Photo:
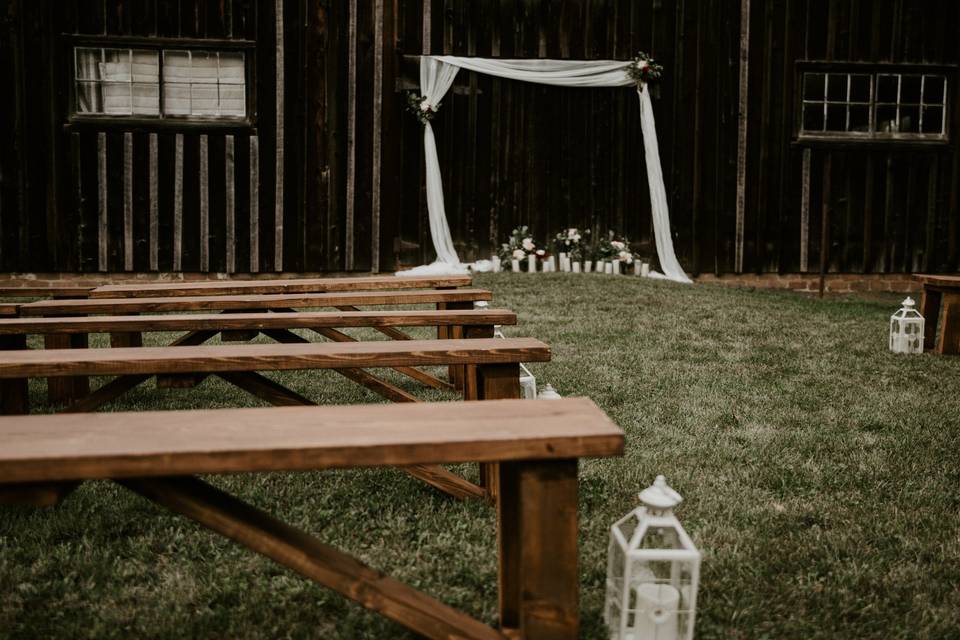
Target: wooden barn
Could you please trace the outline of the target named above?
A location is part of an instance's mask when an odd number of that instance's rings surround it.
[[[433,54],[508,58],[629,59],[642,49],[666,67],[653,100],[677,256],[690,274],[754,272],[939,272],[960,270],[960,101],[956,90],[960,57],[960,2],[941,0],[1,0],[0,21],[0,270],[11,272],[309,272],[384,271],[433,259],[425,199],[421,124],[405,112],[406,91],[418,89],[418,55]],[[621,231],[644,253],[654,254],[636,93],[629,89],[572,89],[541,86],[461,72],[434,123],[443,169],[447,216],[461,258],[486,257],[517,225],[526,224],[542,239],[568,226]]]

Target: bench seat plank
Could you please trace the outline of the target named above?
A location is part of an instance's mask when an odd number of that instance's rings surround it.
[[[231,371],[287,370],[324,368],[373,368],[439,365],[466,365],[494,363],[542,362],[550,360],[550,348],[538,340],[530,338],[514,338],[508,339],[481,338],[475,339],[353,342],[156,347],[0,351],[0,378],[15,378],[106,375],[186,373]]]
[[[336,293],[252,295],[143,298],[125,298],[39,301],[20,305],[20,316],[46,316],[60,314],[104,314],[121,315],[133,313],[145,313],[226,310],[251,310],[383,305],[457,303],[492,300],[492,293],[482,289],[453,289],[449,290],[423,290],[392,292],[364,291]]]
[[[410,277],[387,276],[330,278],[312,278],[180,282],[102,285],[90,291],[90,297],[99,298],[217,295],[306,293],[411,289],[448,288],[466,287],[472,285],[472,277],[468,275],[456,276]]]
[[[87,317],[69,317],[0,319],[0,335],[15,334],[139,332],[219,330],[254,330],[312,328],[447,326],[494,325],[516,325],[516,313],[505,310],[474,310],[452,311],[417,310],[411,311],[305,312],[291,313],[212,313]]]
[[[308,470],[349,467],[595,457],[623,455],[623,433],[589,398],[567,398],[554,401],[504,400],[393,405],[366,405],[89,414],[68,414],[0,417],[0,483],[9,483],[188,474]]]

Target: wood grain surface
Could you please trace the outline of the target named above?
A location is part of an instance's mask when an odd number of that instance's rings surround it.
[[[176,282],[106,285],[95,288],[89,293],[92,298],[153,297],[173,297],[180,296],[309,293],[382,290],[445,288],[465,287],[472,285],[472,276],[418,277],[379,276],[369,277],[313,278]]]

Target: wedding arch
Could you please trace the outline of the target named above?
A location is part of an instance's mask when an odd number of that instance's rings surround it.
[[[641,55],[636,61],[520,59],[515,60],[449,56],[422,56],[420,64],[420,95],[418,105],[422,113],[420,119],[424,126],[427,204],[431,235],[437,256],[434,263],[399,272],[398,275],[441,275],[466,273],[470,266],[461,262],[453,244],[445,212],[443,189],[435,138],[430,121],[461,68],[502,78],[566,87],[618,87],[636,85],[640,103],[641,121],[656,247],[662,273],[651,272],[652,276],[687,283],[691,282],[676,258],[670,230],[669,213],[660,160],[653,110],[645,77],[653,68],[648,66],[646,57]]]

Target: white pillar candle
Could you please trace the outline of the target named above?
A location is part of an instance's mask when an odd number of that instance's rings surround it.
[[[557,264],[556,256],[550,256],[549,260],[550,266],[550,271],[552,272],[556,272],[557,270],[556,264]]]
[[[568,270],[568,266],[567,262],[568,254],[565,252],[558,252],[559,264],[560,272],[564,272]]]
[[[588,260],[584,262],[584,272],[588,273],[592,271],[593,263],[592,261]]]
[[[518,259],[512,259],[511,262],[512,271],[516,273],[520,271],[520,264]]]
[[[581,266],[579,261],[576,261],[572,262],[572,269],[573,273],[580,273],[581,271]]]
[[[611,273],[614,275],[620,275],[621,271],[621,261],[618,259],[614,259],[611,264]]]
[[[598,273],[604,273],[604,261],[602,260],[598,260],[595,265],[595,272]]]
[[[498,255],[494,254],[490,257],[493,267],[493,272],[501,272],[501,261]]]
[[[649,638],[659,640],[678,640],[678,612],[680,595],[677,589],[668,584],[642,583],[635,586],[637,608],[633,638],[637,640]]]
[[[640,276],[641,274],[641,265],[642,263],[638,261],[634,261],[633,265],[634,269],[634,275],[636,276]]]
[[[527,256],[528,268],[528,272],[533,273],[537,272],[537,266],[536,261],[537,259],[535,254],[531,254]]]
[[[605,262],[604,265],[604,273],[612,275],[613,271],[613,266],[611,262]]]
[[[648,277],[650,271],[649,267],[649,263],[645,262],[644,261],[641,265],[640,274],[642,277]]]

